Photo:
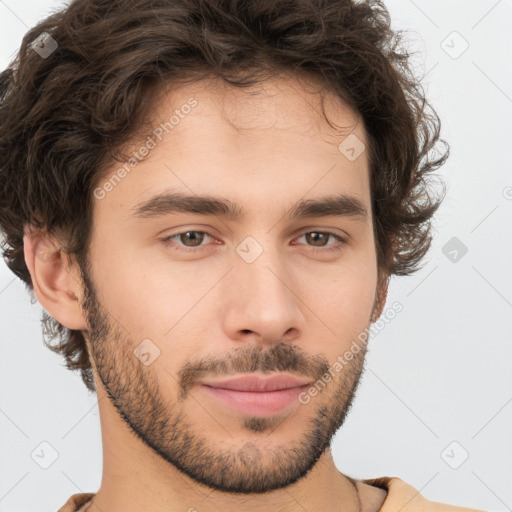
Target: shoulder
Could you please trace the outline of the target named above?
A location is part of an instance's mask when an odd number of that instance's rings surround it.
[[[95,493],[79,493],[71,496],[69,498],[66,502],[57,512],[77,512],[89,501],[95,496]]]
[[[432,501],[422,496],[418,490],[408,483],[397,477],[386,477],[388,476],[370,479],[357,480],[358,487],[361,489],[361,496],[365,495],[369,498],[365,501],[371,505],[365,507],[367,512],[412,512],[486,512],[479,509],[469,508]],[[380,499],[375,493],[370,490],[372,488],[384,490],[384,494],[380,494]]]

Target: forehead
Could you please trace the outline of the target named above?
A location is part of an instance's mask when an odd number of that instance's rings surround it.
[[[255,139],[259,133],[263,137],[276,136],[270,132],[277,130],[286,130],[313,136],[321,136],[333,145],[351,132],[367,143],[362,117],[352,109],[335,93],[317,79],[303,74],[294,75],[283,71],[280,75],[264,80],[249,87],[239,87],[231,85],[219,77],[211,77],[192,82],[167,84],[156,90],[152,109],[150,126],[169,119],[169,106],[178,111],[192,96],[198,101],[198,105],[191,114],[201,114],[201,124],[205,123],[205,130],[214,123],[218,129],[222,125],[234,137]],[[329,120],[325,119],[323,111]],[[195,124],[193,120],[188,125]]]
[[[246,88],[235,87],[216,77],[188,83],[162,86],[153,97],[153,107],[144,128],[145,132],[126,152],[129,156],[151,138],[154,142],[148,154],[135,165],[98,205],[100,209],[110,205],[124,206],[127,210],[166,189],[201,196],[224,196],[240,203],[265,200],[271,203],[286,203],[339,193],[349,193],[360,198],[370,212],[368,192],[369,188],[368,160],[364,151],[355,159],[348,158],[339,147],[348,137],[355,137],[361,147],[366,147],[366,136],[362,118],[333,93],[321,87],[319,83],[286,75]],[[118,164],[106,173],[103,183],[114,175]],[[329,121],[335,126],[329,125],[322,113],[322,105]]]

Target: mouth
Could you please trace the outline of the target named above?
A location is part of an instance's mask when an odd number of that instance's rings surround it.
[[[286,374],[281,374],[268,377],[261,377],[254,375],[249,375],[223,380],[199,382],[199,387],[210,397],[231,409],[246,415],[259,416],[266,416],[276,414],[299,404],[298,395],[311,385],[310,379],[301,378]]]

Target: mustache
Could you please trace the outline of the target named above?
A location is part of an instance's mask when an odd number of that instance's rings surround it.
[[[299,347],[281,342],[264,351],[263,347],[248,346],[240,347],[236,349],[226,357],[222,358],[208,359],[203,358],[196,361],[190,361],[178,372],[179,394],[180,401],[184,400],[197,381],[205,376],[220,375],[227,376],[233,374],[261,372],[265,374],[278,371],[282,372],[286,371],[301,376],[309,377],[315,381],[321,378],[329,369],[328,361],[321,356],[308,354]]]

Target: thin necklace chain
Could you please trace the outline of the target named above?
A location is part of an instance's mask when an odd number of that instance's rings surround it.
[[[360,496],[358,488],[356,481],[352,478],[348,476],[346,476],[346,477],[354,487],[355,490],[357,495],[358,505],[358,512],[361,512],[361,503]]]

